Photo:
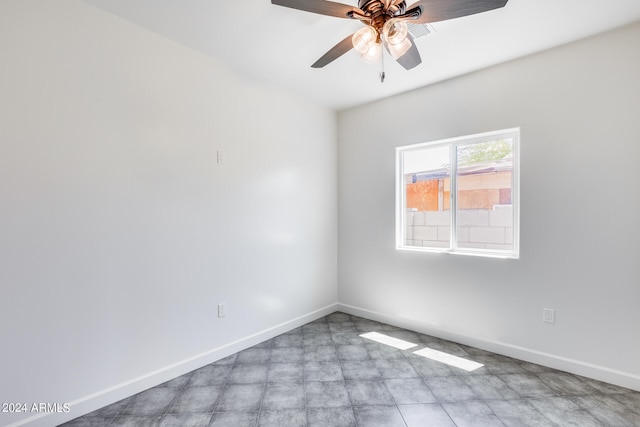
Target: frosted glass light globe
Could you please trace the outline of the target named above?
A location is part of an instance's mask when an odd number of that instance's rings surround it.
[[[361,57],[365,62],[369,64],[373,64],[377,62],[380,58],[382,54],[382,47],[381,43],[377,43],[373,42],[370,46],[366,53],[362,54]]]
[[[383,35],[388,44],[393,45],[400,44],[406,39],[408,31],[408,27],[404,20],[398,19],[390,19],[384,24],[382,32]]]
[[[352,38],[353,48],[361,54],[366,54],[369,49],[370,49],[371,45],[376,43],[378,37],[378,33],[373,27],[369,26],[365,26],[357,31]]]

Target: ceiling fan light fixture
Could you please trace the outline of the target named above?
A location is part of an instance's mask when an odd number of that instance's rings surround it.
[[[407,23],[400,19],[390,19],[386,21],[383,27],[382,32],[384,38],[389,45],[397,45],[401,44],[406,40],[408,32],[408,28]]]
[[[360,56],[367,64],[374,64],[379,61],[382,54],[382,48],[381,43],[373,42],[365,53]]]
[[[378,33],[375,28],[369,26],[365,26],[357,31],[353,36],[352,39],[353,48],[361,54],[365,56],[370,49],[372,45],[375,45],[378,38]]]
[[[382,45],[389,50],[403,68],[410,70],[419,65],[422,61],[414,40],[433,31],[426,27],[431,22],[438,22],[486,12],[504,7],[509,0],[418,0],[408,8],[405,0],[358,0],[358,8],[341,2],[322,0],[271,0],[272,4],[327,16],[357,20],[367,26],[341,40],[312,65],[312,68],[322,68],[352,49],[360,53],[363,59],[368,62],[374,62],[379,59],[383,69]],[[381,71],[381,81],[384,81],[384,71]]]

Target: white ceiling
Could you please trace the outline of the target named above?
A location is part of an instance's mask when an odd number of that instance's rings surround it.
[[[317,15],[273,5],[267,0],[222,1],[218,0],[82,0],[156,33],[199,51],[227,64],[238,73],[266,83],[286,88],[326,106],[339,110],[406,91],[625,25],[640,20],[640,0],[510,0],[504,8],[480,14],[432,24],[435,32],[416,41],[424,63],[407,72],[387,56],[385,61],[386,79],[382,84],[378,78],[379,66],[364,64],[353,50],[322,69],[313,69],[309,66],[336,43],[359,28],[361,24],[357,21]],[[357,0],[344,0],[351,5],[357,5]]]

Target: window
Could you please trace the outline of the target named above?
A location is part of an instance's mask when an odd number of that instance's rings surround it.
[[[396,148],[397,182],[396,245],[398,249],[442,252],[510,258],[519,258],[519,128],[511,129],[418,144]]]

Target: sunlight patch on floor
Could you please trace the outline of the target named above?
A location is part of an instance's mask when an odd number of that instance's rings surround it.
[[[418,344],[413,343],[399,339],[383,334],[375,332],[370,332],[368,333],[362,334],[359,336],[365,338],[390,346],[403,350],[406,350],[417,346]]]
[[[471,372],[479,368],[485,366],[479,363],[456,356],[443,352],[429,348],[425,348],[414,352],[414,354],[455,367]]]

